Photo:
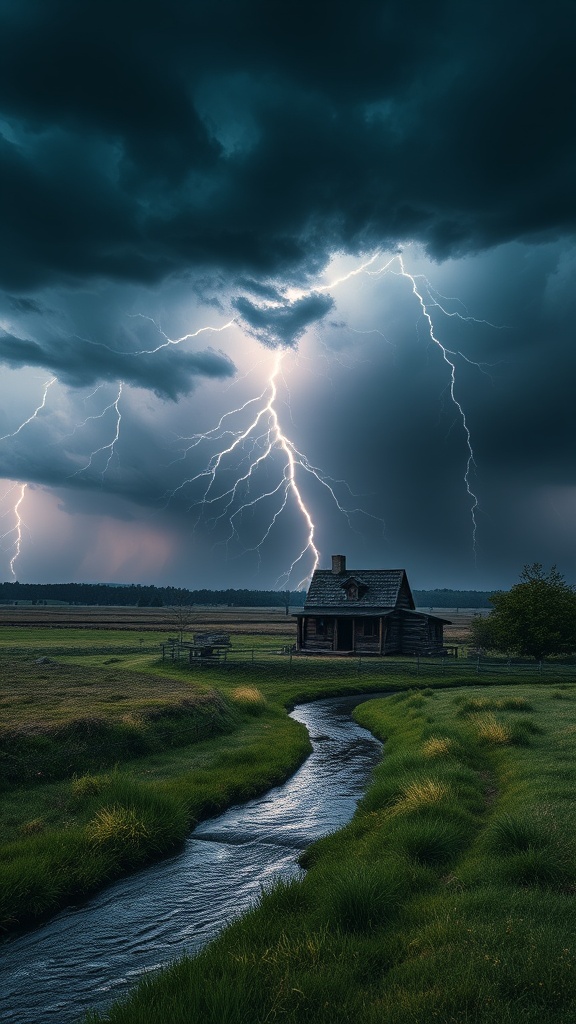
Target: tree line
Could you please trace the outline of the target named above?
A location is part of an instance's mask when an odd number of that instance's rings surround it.
[[[412,590],[415,603],[417,607],[450,608],[491,608],[490,598],[494,591],[459,590],[444,588],[431,590]]]
[[[28,603],[60,602],[69,604],[86,605],[155,607],[186,605],[200,605],[240,607],[254,607],[303,606],[306,596],[306,591],[230,589],[220,590],[147,586],[138,584],[120,585],[79,583],[27,584],[16,582],[5,582],[0,584],[0,603],[13,603],[21,601]],[[451,608],[490,608],[490,592],[461,590],[444,588],[431,590],[413,590],[414,601],[418,607]]]
[[[0,603],[14,603],[22,601],[28,603],[60,602],[75,605],[159,607],[167,606],[196,605],[255,607],[301,606],[305,601],[306,591],[260,590],[237,589],[215,590],[203,589],[191,590],[184,588],[147,586],[136,584],[121,586],[105,584],[64,583],[60,584],[30,584],[4,582],[0,584]]]

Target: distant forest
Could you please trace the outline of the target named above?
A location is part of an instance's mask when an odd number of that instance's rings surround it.
[[[495,591],[455,590],[444,588],[432,590],[412,590],[413,596],[417,607],[450,608],[491,608],[490,597]]]
[[[191,590],[180,588],[135,585],[123,586],[103,584],[26,584],[5,582],[0,585],[0,603],[14,604],[20,602],[36,604],[53,603],[80,605],[159,607],[167,606],[198,605],[237,607],[301,607],[304,603],[307,591],[258,590],[237,589],[217,590]],[[444,588],[433,590],[413,590],[416,606],[430,608],[490,608],[489,596],[493,592],[453,590]]]

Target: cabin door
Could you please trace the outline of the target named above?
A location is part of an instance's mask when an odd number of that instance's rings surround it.
[[[353,648],[353,624],[352,619],[337,619],[337,650],[344,651],[351,651]]]

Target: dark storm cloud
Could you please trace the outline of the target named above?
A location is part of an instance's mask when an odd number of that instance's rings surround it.
[[[302,357],[292,380],[290,432],[312,461],[365,497],[374,525],[367,558],[403,564],[395,549],[430,567],[430,584],[464,580],[471,563],[469,500],[462,476],[468,455],[462,423],[450,398],[450,368],[427,334],[428,326],[407,277],[359,278],[330,297],[311,292],[296,301],[285,297],[313,288],[331,256],[406,248],[406,269],[420,267],[453,309],[508,326],[503,331],[467,324],[430,306],[439,337],[457,357],[456,393],[465,408],[476,452],[480,557],[490,542],[494,581],[512,582],[495,572],[501,563],[548,559],[543,538],[552,534],[537,502],[574,482],[574,258],[569,258],[576,224],[576,135],[574,128],[576,25],[573,0],[466,4],[459,0],[361,0],[353,5],[254,0],[97,0],[5,0],[0,7],[0,232],[0,365],[43,368],[73,389],[107,385],[94,397],[53,387],[39,417],[27,423],[42,397],[42,381],[25,371],[2,407],[2,471],[7,478],[59,485],[89,510],[91,493],[114,497],[156,510],[174,489],[169,511],[188,538],[195,491],[179,484],[197,476],[201,495],[212,450],[194,442],[234,405],[252,400],[253,379],[240,376],[231,395],[200,388],[191,404],[166,403],[123,389],[121,438],[109,465],[120,380],[172,400],[193,391],[199,379],[231,377],[233,362],[207,344],[224,345],[242,363],[241,343],[252,359],[252,345],[230,321],[270,348],[294,346],[305,329],[320,322],[329,371],[325,386]],[[323,553],[346,548],[341,525],[319,501],[315,521],[322,524]],[[516,545],[524,501],[536,526]],[[500,503],[514,509],[500,531]],[[264,504],[252,508],[254,529],[265,514]],[[164,348],[165,332],[188,340]],[[210,530],[200,544],[212,552]]]
[[[451,0],[435,3],[365,0],[350,7],[229,0],[220,4],[167,0],[163,3],[26,2],[4,5],[0,41],[0,113],[5,119],[0,190],[3,197],[1,278],[15,290],[97,276],[146,282],[185,268],[217,268],[233,275],[304,280],[336,249],[359,250],[408,238],[422,241],[435,256],[464,253],[516,238],[562,235],[576,226],[576,139],[567,112],[574,104],[574,11],[569,0],[555,0],[549,5],[489,2],[471,7]]]
[[[208,349],[192,353],[183,351],[171,345],[158,352],[123,352],[101,344],[74,337],[55,337],[42,345],[34,340],[22,339],[6,333],[0,333],[0,363],[13,368],[22,366],[43,367],[54,373],[62,382],[74,387],[87,387],[102,381],[119,380],[154,391],[160,397],[174,400],[194,390],[198,378],[228,378],[234,375],[235,366],[226,354]]]
[[[310,325],[324,318],[335,304],[331,296],[312,293],[294,301],[283,300],[282,304],[270,306],[263,305],[257,306],[245,297],[241,296],[233,300],[233,305],[240,315],[242,324],[246,332],[268,347],[294,347]]]

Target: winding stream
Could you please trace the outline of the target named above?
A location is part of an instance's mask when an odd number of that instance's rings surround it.
[[[263,887],[280,877],[295,877],[302,873],[296,862],[297,854],[313,841],[343,826],[350,818],[381,755],[381,743],[350,719],[351,710],[376,694],[322,700],[296,707],[291,716],[308,727],[314,750],[302,767],[283,785],[198,825],[179,854],[115,883],[85,905],[65,910],[44,926],[24,936],[5,942],[0,948],[0,1018],[3,1024],[61,1024],[76,1021],[86,1008],[101,1009],[127,991],[144,973],[156,970],[186,952],[197,952],[236,916],[246,911],[258,898]]]

